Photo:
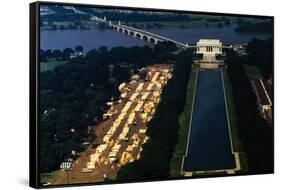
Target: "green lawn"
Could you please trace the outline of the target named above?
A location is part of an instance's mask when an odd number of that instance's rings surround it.
[[[191,113],[193,101],[194,92],[196,77],[197,69],[193,68],[190,74],[190,77],[188,83],[186,95],[186,100],[184,109],[179,118],[179,133],[178,142],[175,148],[172,159],[171,158],[170,169],[170,176],[176,177],[181,176],[181,173],[183,157],[185,155],[186,151],[187,139],[189,130],[189,126]]]
[[[250,81],[251,80],[257,80],[262,77],[261,73],[258,67],[259,66],[254,65],[244,64],[243,66]]]
[[[47,62],[41,62],[40,65],[40,72],[48,71],[49,70],[53,70],[56,66],[67,63],[69,61],[51,61]]]
[[[224,82],[225,94],[226,98],[226,102],[228,110],[228,115],[229,119],[230,127],[233,143],[233,150],[236,152],[242,149],[242,144],[239,138],[237,130],[237,117],[235,111],[235,106],[233,100],[232,90],[230,82],[228,78],[227,73],[223,68],[222,70]]]
[[[232,140],[233,150],[235,152],[239,152],[240,162],[242,170],[239,172],[246,172],[248,169],[247,159],[246,155],[243,150],[242,142],[239,136],[237,126],[237,118],[238,116],[236,114],[234,102],[232,89],[231,84],[228,77],[226,70],[223,67],[222,72],[223,76],[224,88],[225,92],[228,115],[229,119],[231,136]]]

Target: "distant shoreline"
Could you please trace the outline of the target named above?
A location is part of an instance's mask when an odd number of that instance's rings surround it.
[[[129,26],[141,29],[170,29],[177,28],[175,29],[196,28],[202,28],[215,27],[220,28],[227,27],[235,23],[231,22],[233,23],[226,24],[221,21],[219,22],[196,21],[144,21],[142,22],[122,22],[126,25],[130,25]],[[80,21],[75,24],[72,24],[75,22],[68,21],[60,22],[62,21],[47,23],[49,22],[44,22],[44,26],[39,27],[42,30],[79,30],[100,29],[106,29],[109,27],[99,25],[98,23],[85,20],[84,21]]]

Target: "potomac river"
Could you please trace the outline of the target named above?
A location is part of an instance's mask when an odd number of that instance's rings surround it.
[[[103,46],[107,46],[109,49],[113,47],[122,46],[128,47],[138,45],[142,46],[144,45],[148,45],[148,43],[128,35],[115,31],[112,29],[92,29],[88,30],[45,30],[41,31],[40,35],[41,41],[41,49],[58,49],[62,49],[70,47],[73,48],[78,45],[83,45],[85,52],[89,51],[89,50]],[[162,35],[166,37],[170,38],[183,43],[196,43],[200,39],[206,38],[210,38],[220,39],[223,44],[240,44],[249,42],[253,38],[265,39],[269,37],[269,35],[263,34],[252,34],[238,33],[234,31],[236,25],[232,24],[221,28],[213,27],[207,27],[187,28],[183,29],[179,28],[167,29],[154,29],[146,30],[153,33]]]

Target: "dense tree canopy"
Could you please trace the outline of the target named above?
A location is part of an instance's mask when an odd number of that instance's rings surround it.
[[[49,49],[46,50],[40,49],[40,61],[43,62],[47,62],[53,60],[58,60],[56,61],[65,60],[69,60],[72,54],[73,55],[75,53],[73,49],[71,48],[66,48],[61,51],[62,50],[58,49],[53,50]]]
[[[260,69],[262,73],[265,78],[270,78],[273,72],[273,42],[272,38],[270,38],[266,40],[253,39],[250,43],[249,41],[247,48],[246,46],[247,54],[246,60],[248,64],[252,64],[257,65]]]
[[[247,155],[248,163],[249,173],[253,174],[260,173],[269,173],[273,172],[273,128],[268,125],[264,119],[260,116],[257,108],[256,97],[253,91],[249,81],[242,65],[246,63],[244,58],[238,56],[233,50],[229,50],[226,57],[227,71],[233,90],[233,94],[235,106],[236,113],[238,117],[237,125],[239,133],[243,143],[243,147]],[[252,51],[251,46],[247,50]]]

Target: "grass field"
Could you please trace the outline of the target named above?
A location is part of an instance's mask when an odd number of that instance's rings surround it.
[[[259,66],[254,65],[244,64],[243,66],[250,81],[251,80],[257,80],[262,77],[261,73],[258,67]]]
[[[237,117],[235,109],[234,101],[233,97],[232,88],[230,82],[228,78],[227,73],[223,67],[222,72],[224,81],[225,94],[228,114],[230,126],[231,135],[233,148],[233,151],[239,153],[241,168],[243,169],[239,172],[245,172],[248,170],[247,163],[247,159],[246,155],[243,151],[242,142],[240,138],[239,137],[237,126]]]
[[[49,70],[53,70],[56,66],[64,64],[68,62],[69,61],[50,61],[48,62],[41,62],[40,65],[40,72],[48,71]]]
[[[175,148],[172,159],[171,158],[170,169],[170,176],[175,177],[181,176],[181,169],[183,158],[186,152],[186,148],[187,140],[189,129],[189,125],[192,107],[194,92],[196,77],[197,69],[193,68],[190,74],[190,77],[188,83],[186,95],[186,100],[184,109],[179,118],[179,133],[178,142]]]

